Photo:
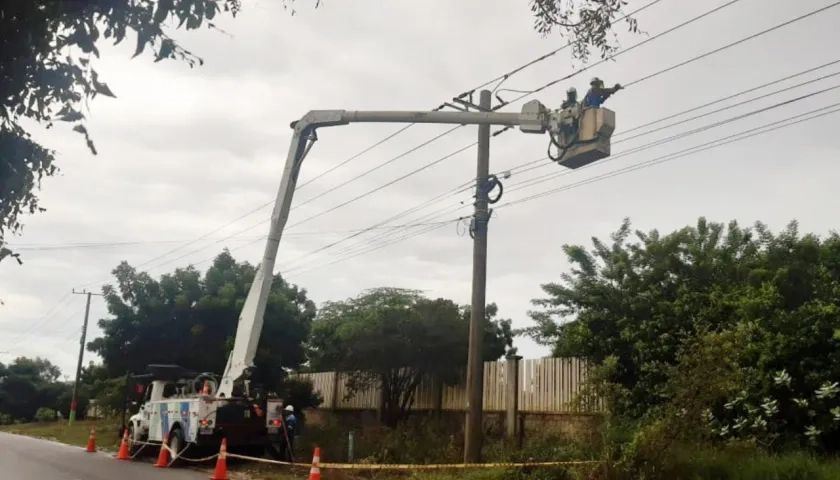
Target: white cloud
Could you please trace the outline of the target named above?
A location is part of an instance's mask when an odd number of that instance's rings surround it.
[[[119,98],[94,101],[90,126],[101,155],[90,156],[79,136],[59,127],[37,136],[58,151],[62,175],[45,181],[42,197],[48,212],[31,217],[17,244],[66,244],[70,242],[149,242],[141,244],[92,248],[26,250],[23,268],[11,262],[0,263],[0,350],[15,355],[45,355],[56,360],[66,373],[72,373],[84,298],[77,294],[56,305],[74,287],[106,279],[121,259],[138,265],[182,245],[161,240],[191,240],[274,199],[290,135],[289,123],[310,109],[428,109],[565,43],[560,37],[542,38],[531,30],[531,15],[524,3],[482,0],[407,2],[329,2],[316,12],[299,1],[299,13],[292,18],[273,1],[249,1],[240,19],[219,22],[225,32],[176,33],[187,47],[207,60],[204,67],[193,69],[179,63],[130,58],[130,46],[104,47],[99,70]],[[767,222],[775,230],[797,217],[803,230],[828,233],[839,202],[833,190],[840,167],[835,161],[840,141],[833,133],[837,118],[826,118],[572,189],[495,212],[490,228],[488,297],[519,327],[527,325],[530,300],[541,295],[539,284],[557,280],[568,266],[560,248],[565,243],[588,243],[590,236],[606,236],[628,215],[638,228],[668,231],[692,222],[702,214],[715,221]],[[634,85],[633,81],[828,3],[821,0],[777,4],[755,16],[760,0],[745,0],[535,95],[546,104],[557,105],[568,85],[583,90],[590,75],[631,85],[608,102],[618,115],[618,132],[829,61],[823,45],[832,45],[839,10],[826,13]],[[391,285],[417,288],[466,303],[470,299],[471,243],[452,225],[334,264],[334,253],[383,231],[375,230],[292,264],[291,260],[348,236],[336,232],[365,228],[469,181],[474,174],[475,150],[470,149],[378,192],[288,230],[281,247],[280,265],[318,301],[350,297],[369,287]],[[289,225],[298,223],[475,141],[475,128],[464,128],[316,200],[312,198],[448,129],[443,126],[417,126],[298,191]],[[519,190],[509,188],[499,206],[544,190],[568,185],[840,100],[840,93],[834,91]],[[212,257],[228,244],[238,258],[257,262],[262,246],[252,240],[265,233],[265,223],[223,243],[215,241],[267,219],[271,209],[265,208],[222,231],[148,265],[154,275]],[[303,184],[399,128],[394,125],[355,125],[322,130],[300,178]],[[492,170],[501,171],[544,156],[547,139],[511,131],[492,140]],[[640,14],[641,27],[652,36],[713,7],[709,3],[666,0]],[[811,86],[616,145],[614,153],[834,84],[829,78]],[[533,89],[576,69],[566,50],[510,78],[502,88]],[[394,224],[437,221],[467,214],[471,193],[465,191],[395,220]],[[553,165],[510,177],[506,185],[560,170]],[[547,353],[526,340],[519,342],[523,354],[530,357]],[[100,299],[93,298],[92,324],[107,314]],[[13,341],[47,313],[35,335]],[[644,39],[621,33],[625,48]],[[451,211],[418,219],[451,204]]]

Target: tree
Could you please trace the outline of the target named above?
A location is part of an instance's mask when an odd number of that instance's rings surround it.
[[[656,230],[646,233],[637,231],[632,242],[629,220],[612,236],[610,244],[595,238],[590,252],[581,246],[563,246],[573,266],[569,273],[561,275],[562,282],[542,285],[548,297],[533,301],[540,308],[530,313],[537,325],[528,331],[540,342],[554,346],[554,354],[576,356],[611,367],[608,380],[626,393],[611,404],[615,412],[637,419],[663,409],[690,413],[697,422],[701,408],[717,419],[715,437],[760,436],[765,445],[775,441],[818,444],[830,450],[840,449],[840,390],[835,383],[840,374],[840,239],[836,232],[822,239],[814,235],[800,235],[796,221],[776,235],[760,222],[751,228],[711,223],[702,218],[695,224],[663,236]],[[708,360],[725,356],[717,365],[708,365]],[[702,377],[715,375],[714,383]]]
[[[312,369],[338,370],[348,376],[351,392],[374,385],[380,386],[383,397],[382,418],[384,425],[393,426],[406,417],[413,403],[417,388],[424,379],[432,378],[449,384],[457,381],[467,360],[469,313],[450,300],[424,298],[418,291],[394,288],[378,288],[361,293],[358,297],[341,302],[329,302],[322,307],[314,324],[310,344],[312,348]],[[510,320],[495,320],[496,306],[491,304],[487,309],[488,315],[484,359],[488,361],[499,359],[512,344]]]
[[[87,349],[102,356],[107,379],[122,376],[128,371],[135,373],[144,371],[147,364],[171,362],[198,372],[222,373],[233,345],[238,317],[256,270],[251,264],[236,262],[226,249],[214,261],[203,277],[194,267],[177,269],[174,273],[162,275],[158,281],[123,262],[113,272],[117,281],[115,286],[107,286],[103,289],[111,318],[98,321],[104,335],[90,342]],[[255,361],[256,369],[251,379],[270,390],[281,391],[286,377],[286,369],[296,368],[305,361],[304,343],[308,337],[316,311],[314,303],[307,298],[306,291],[276,276],[267,303],[263,329]]]
[[[0,105],[0,261],[9,256],[21,259],[5,246],[7,233],[16,234],[22,229],[21,215],[43,211],[36,193],[42,179],[58,172],[55,162],[55,152],[35,142],[24,125],[24,119],[36,122],[49,128],[57,121],[73,124],[72,129],[83,135],[91,152],[96,155],[96,149],[85,125],[83,107],[98,95],[116,98],[115,94],[99,77],[92,60],[99,57],[98,41],[108,41],[118,44],[131,34],[136,36],[135,57],[151,50],[156,60],[175,59],[186,61],[191,66],[202,63],[201,59],[182,47],[164,31],[164,27],[194,29],[215,27],[212,21],[221,11],[236,15],[240,8],[240,0],[135,0],[95,1],[32,0],[19,2],[4,2],[0,9],[0,70],[2,97]]]
[[[572,47],[573,57],[585,61],[589,59],[591,47],[598,50],[601,58],[606,58],[615,54],[619,49],[614,32],[614,23],[625,14],[623,9],[628,4],[623,0],[530,0],[530,7],[535,17],[534,29],[544,36],[556,31],[561,35],[569,38],[569,42]],[[627,17],[628,30],[633,33],[639,33],[638,22],[634,17]]]
[[[0,7],[0,70],[3,98],[0,108],[0,262],[11,256],[21,263],[20,256],[6,246],[6,235],[19,233],[23,226],[21,216],[44,211],[37,194],[42,179],[58,173],[54,152],[33,140],[22,120],[29,120],[50,128],[55,121],[72,124],[72,130],[82,134],[91,153],[96,154],[96,148],[85,124],[84,106],[98,95],[117,98],[94,68],[94,60],[99,58],[98,42],[107,41],[119,44],[132,34],[136,36],[134,57],[150,51],[157,62],[166,58],[185,61],[191,66],[203,63],[200,57],[185,49],[164,31],[165,27],[192,29],[205,28],[216,29],[213,20],[222,12],[235,16],[241,9],[241,0],[115,0],[106,2],[99,0],[29,0],[3,3]],[[531,0],[531,9],[535,16],[535,29],[545,36],[555,30],[569,38],[575,57],[587,60],[590,46],[598,49],[602,57],[610,56],[619,48],[610,34],[625,4],[622,0]],[[632,32],[639,31],[634,19],[627,21]],[[293,5],[294,0],[282,0],[285,6]],[[320,0],[314,0],[315,7],[320,6]]]
[[[59,368],[47,360],[40,357],[33,358],[19,357],[7,366],[0,365],[0,414],[7,423],[9,419],[27,421],[32,420],[40,409],[65,412],[69,410],[70,385],[58,382],[61,372]]]

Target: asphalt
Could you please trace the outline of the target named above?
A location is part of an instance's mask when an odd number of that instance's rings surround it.
[[[200,472],[177,468],[169,469],[156,468],[146,462],[119,461],[104,452],[94,453],[86,453],[82,448],[13,434],[0,433],[0,479],[5,480],[199,480],[207,480],[208,474]]]

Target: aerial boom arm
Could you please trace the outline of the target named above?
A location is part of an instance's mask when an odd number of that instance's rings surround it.
[[[343,125],[351,123],[422,123],[520,126],[521,131],[528,133],[543,133],[549,128],[559,126],[559,118],[536,100],[523,105],[522,113],[485,112],[373,111],[349,111],[337,110],[311,111],[292,124],[294,131],[271,218],[271,222],[263,256],[239,317],[233,349],[230,354],[217,394],[230,398],[235,383],[248,376],[255,357],[261,334],[267,299],[271,289],[277,252],[284,227],[287,221],[300,168],[310,143],[315,141],[315,130],[319,127]]]

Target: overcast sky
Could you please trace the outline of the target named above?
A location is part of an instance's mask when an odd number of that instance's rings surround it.
[[[103,47],[99,72],[119,98],[94,101],[89,126],[101,154],[90,156],[81,137],[60,126],[36,136],[57,151],[61,175],[44,181],[41,199],[48,212],[25,218],[24,235],[8,240],[25,256],[23,267],[10,260],[0,263],[0,362],[21,355],[49,357],[72,377],[84,307],[83,295],[67,295],[73,287],[99,290],[122,259],[158,275],[192,263],[203,269],[227,245],[237,259],[258,262],[271,208],[263,208],[205,239],[148,262],[273,200],[290,138],[289,123],[312,109],[427,110],[566,43],[561,37],[542,38],[534,32],[528,3],[498,0],[328,1],[318,10],[299,0],[293,17],[276,0],[247,0],[240,18],[218,22],[225,32],[175,33],[176,38],[207,62],[196,70],[174,60],[155,64],[147,57],[130,60],[131,46]],[[831,193],[840,172],[839,116],[829,116],[610,178],[597,177],[840,101],[838,89],[623,156],[619,153],[838,84],[840,75],[633,139],[636,134],[839,71],[839,64],[623,136],[620,132],[837,59],[834,50],[839,7],[639,83],[633,81],[831,3],[826,0],[743,0],[530,97],[556,109],[570,85],[583,94],[591,76],[631,85],[607,102],[618,118],[612,158],[599,165],[517,188],[516,183],[563,171],[551,163],[526,172],[513,168],[544,157],[549,138],[509,131],[491,141],[491,171],[514,170],[499,206],[540,192],[577,185],[557,193],[497,210],[491,221],[487,295],[517,327],[529,326],[530,299],[541,296],[540,284],[557,280],[569,266],[560,248],[565,243],[588,243],[591,236],[607,236],[628,216],[637,228],[670,231],[705,217],[714,221],[766,222],[776,231],[795,217],[803,230],[824,234],[834,228],[840,197]],[[354,252],[426,229],[425,223],[454,219],[468,213],[472,193],[448,194],[388,224],[421,226],[375,230],[298,261],[292,260],[461,186],[475,175],[475,148],[471,148],[361,199],[289,229],[281,244],[279,270],[307,290],[315,301],[345,299],[373,286],[407,287],[469,303],[472,241],[456,223],[350,258]],[[292,211],[288,226],[342,203],[474,142],[477,127],[465,127]],[[323,129],[301,173],[301,185],[397,130],[399,125],[354,125]],[[424,142],[451,127],[418,125],[297,191],[298,205]],[[725,2],[665,0],[637,15],[641,27],[652,37]],[[531,90],[579,69],[566,50],[513,76],[500,88]],[[516,342],[526,359],[545,355],[547,350],[521,338]],[[108,315],[102,299],[94,297],[91,310],[92,336],[97,335],[96,320]],[[616,25],[625,49],[646,37],[625,35],[626,24]],[[67,248],[77,242],[100,244],[95,246]],[[501,91],[502,98],[513,99],[518,94]],[[524,100],[505,108],[517,112]]]

